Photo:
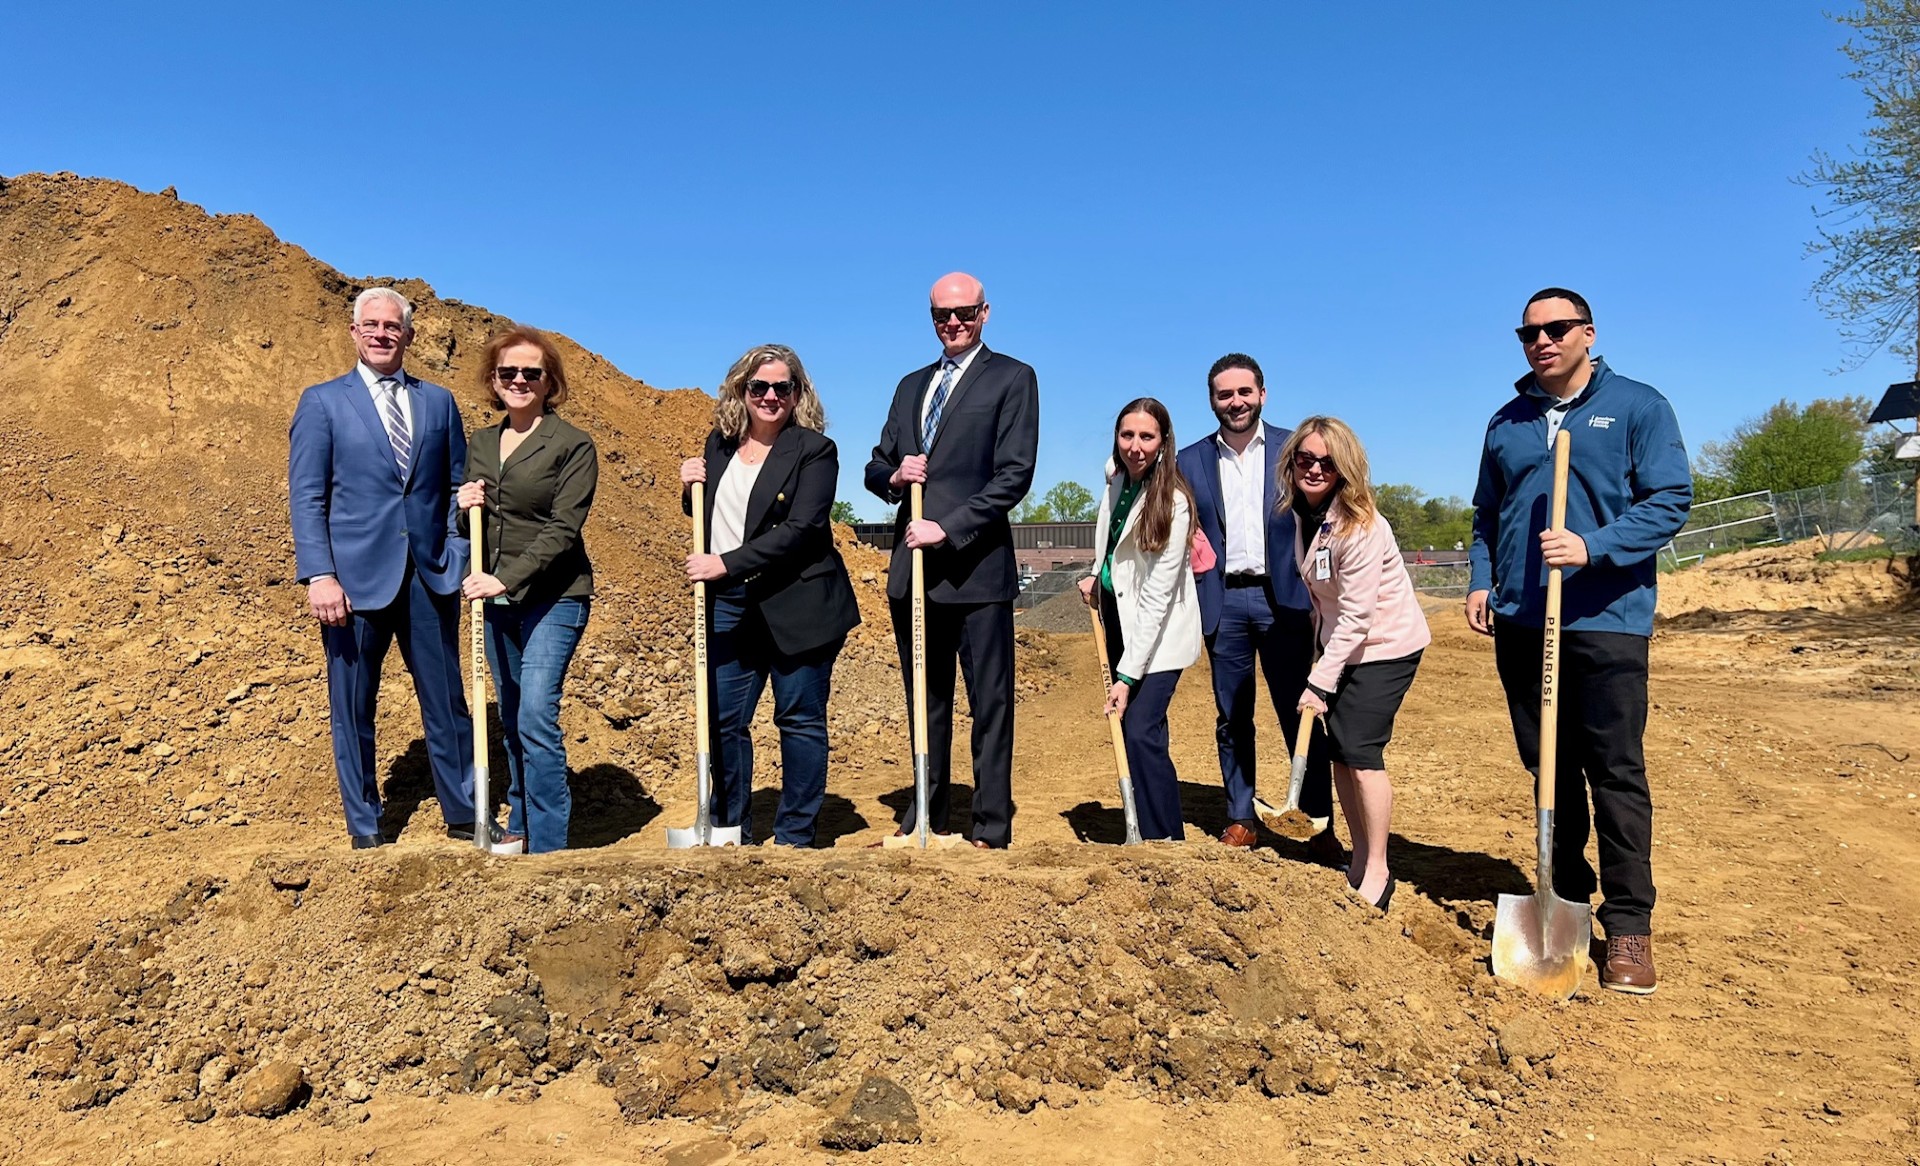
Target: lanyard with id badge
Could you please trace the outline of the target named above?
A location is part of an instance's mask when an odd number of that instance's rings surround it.
[[[1313,572],[1313,578],[1317,581],[1328,581],[1331,577],[1331,558],[1330,547],[1323,544],[1315,549],[1312,568]],[[1332,527],[1331,523],[1324,523],[1321,529],[1321,534],[1325,535],[1331,532]]]

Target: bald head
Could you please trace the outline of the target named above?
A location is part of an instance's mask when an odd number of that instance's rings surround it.
[[[978,343],[989,313],[982,283],[970,275],[956,271],[940,278],[932,287],[930,298],[936,332],[947,356],[958,358]]]
[[[957,306],[984,302],[984,287],[977,278],[962,272],[953,272],[942,277],[932,286],[931,303],[935,306]]]

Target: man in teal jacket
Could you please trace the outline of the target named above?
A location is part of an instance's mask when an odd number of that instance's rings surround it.
[[[1692,494],[1689,462],[1671,404],[1655,388],[1615,374],[1590,351],[1595,335],[1589,303],[1576,292],[1549,287],[1529,299],[1518,334],[1531,369],[1488,425],[1476,489],[1467,620],[1472,630],[1495,636],[1497,664],[1522,761],[1537,773],[1546,576],[1550,568],[1564,568],[1554,864],[1555,894],[1578,903],[1589,901],[1597,886],[1604,898],[1597,914],[1607,939],[1602,986],[1643,995],[1657,986],[1650,939],[1655,890],[1651,867],[1652,807],[1644,761],[1649,643],[1655,608],[1657,553],[1685,525]],[[1554,436],[1564,427],[1572,435],[1566,530],[1550,531]],[[1583,855],[1590,827],[1586,795],[1590,786],[1600,861],[1598,876]]]

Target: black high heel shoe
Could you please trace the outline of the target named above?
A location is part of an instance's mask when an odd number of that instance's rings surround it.
[[[1349,883],[1347,890],[1352,897],[1365,903],[1384,914],[1389,910],[1397,882],[1389,877],[1385,889],[1377,901],[1366,899],[1355,886]]]

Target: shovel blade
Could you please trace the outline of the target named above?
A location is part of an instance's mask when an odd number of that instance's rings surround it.
[[[1578,990],[1590,963],[1587,950],[1591,942],[1591,908],[1545,893],[1526,895],[1503,894],[1498,897],[1492,945],[1492,969],[1495,976],[1554,999],[1569,999]]]
[[[699,827],[679,828],[669,828],[667,832],[667,843],[670,849],[680,849],[710,846],[718,847],[742,845],[741,827],[709,827],[703,840]]]
[[[948,849],[967,844],[967,840],[962,835],[929,833],[927,845],[927,849]],[[883,839],[883,849],[920,849],[920,837],[916,832],[900,836],[889,836]]]

